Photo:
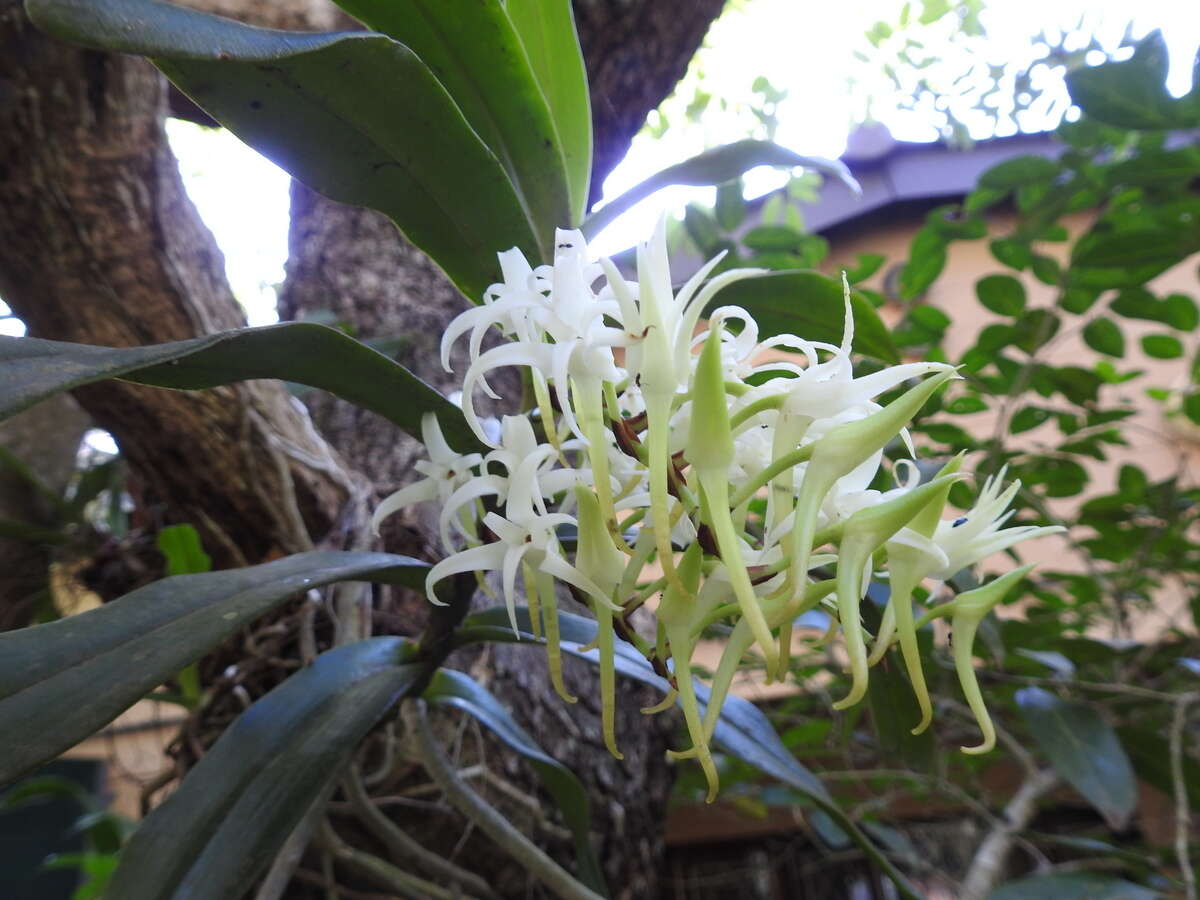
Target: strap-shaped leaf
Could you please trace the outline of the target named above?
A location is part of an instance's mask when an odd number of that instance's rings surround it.
[[[726,697],[714,734],[714,742],[725,751],[803,794],[835,821],[884,873],[892,879],[901,895],[909,900],[918,900],[919,895],[906,878],[835,802],[822,783],[788,751],[764,714],[750,702],[735,696]],[[458,645],[479,641],[520,642],[540,647],[545,642],[532,634],[528,608],[518,606],[516,615],[520,636],[513,634],[505,607],[495,607],[467,617],[456,634]],[[561,646],[563,651],[594,663],[598,662],[598,650],[580,650],[595,638],[595,622],[584,617],[559,611]],[[618,672],[666,692],[669,686],[631,646],[617,643],[615,665]],[[696,692],[703,711],[710,693],[704,685],[696,684]]]
[[[592,238],[623,213],[659,190],[672,185],[706,186],[725,183],[756,167],[765,165],[784,168],[805,167],[836,177],[856,192],[861,189],[841,161],[800,155],[773,142],[749,139],[714,148],[656,173],[606,204],[587,218],[581,227],[586,237]]]
[[[562,145],[547,100],[538,84],[525,50],[502,3],[473,0],[337,0],[339,6],[372,28],[406,45],[428,66],[455,101],[467,122],[502,163],[542,244],[542,259],[553,259],[553,228],[572,224],[567,176]]]
[[[803,270],[774,272],[733,282],[720,290],[710,306],[735,305],[744,307],[756,318],[762,338],[782,333],[792,333],[806,339],[840,344],[844,325],[844,291],[840,283],[818,272]],[[899,355],[890,337],[889,331],[870,302],[857,291],[851,291],[851,303],[855,327],[853,350],[892,364],[899,362]]]
[[[414,51],[383,35],[367,33],[301,34],[257,28],[153,0],[28,0],[27,8],[34,23],[57,37],[91,47],[148,56],[182,90],[236,135],[314,189],[338,201],[376,209],[391,217],[412,242],[436,260],[466,295],[476,301],[498,274],[495,253],[516,245],[535,258],[539,247],[514,187],[499,160],[473,130],[441,83]]]
[[[375,638],[329,651],[247,709],[187,776],[176,792],[145,819],[124,849],[106,895],[123,900],[224,900],[241,896],[259,873],[269,864],[282,843],[332,778],[337,777],[368,730],[397,700],[420,682],[424,666],[410,662],[413,647],[401,638]]]
[[[570,190],[572,223],[582,221],[589,196],[593,151],[592,119],[586,70],[569,0],[506,0],[505,8],[519,36],[539,85],[548,102],[562,145]]]
[[[258,616],[299,592],[346,579],[383,582],[421,589],[429,565],[408,557],[379,553],[322,551],[299,554],[259,566],[168,578],[146,586],[92,611],[0,635],[0,785],[5,784],[67,749],[99,729],[146,694]]]
[[[543,782],[561,811],[574,837],[579,868],[578,877],[587,886],[604,896],[609,895],[600,866],[589,840],[590,807],[587,793],[579,779],[567,768],[547,754],[513,719],[509,713],[488,690],[464,673],[441,668],[434,675],[422,697],[434,704],[459,708],[478,720],[509,747],[527,760]]]
[[[202,389],[253,378],[278,378],[327,390],[348,401],[379,414],[420,440],[422,414],[434,411],[450,445],[463,452],[479,449],[478,441],[468,427],[461,410],[398,363],[334,329],[311,323],[288,323],[264,327],[241,329],[188,340],[133,348],[112,348],[0,335],[0,419],[7,418],[52,395],[99,380],[116,377],[162,387],[182,389]]]
[[[1039,748],[1061,776],[1101,813],[1110,827],[1117,831],[1123,830],[1136,808],[1137,788],[1133,767],[1116,733],[1092,706],[1082,702],[1064,700],[1055,694],[1037,687],[1028,687],[1017,691],[1015,698],[1027,725]]]

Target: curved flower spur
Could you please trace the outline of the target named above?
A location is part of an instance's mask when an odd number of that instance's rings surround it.
[[[638,279],[630,283],[606,258],[592,263],[580,232],[558,231],[554,264],[531,267],[517,249],[499,254],[503,280],[489,287],[482,306],[459,315],[444,334],[443,363],[455,341],[468,336],[470,360],[461,392],[467,421],[491,453],[460,455],[449,448],[432,418],[424,426],[430,460],[417,466],[425,478],[382,501],[375,522],[414,501],[439,503],[445,558],[430,570],[427,588],[459,572],[496,573],[515,631],[517,595],[523,592],[535,634],[545,641],[554,688],[570,703],[561,675],[556,585],[564,585],[596,617],[605,744],[616,756],[614,640],[626,639],[673,684],[670,696],[647,713],[680,702],[692,746],[674,756],[698,758],[715,797],[718,775],[709,747],[722,703],[747,652],[758,650],[770,679],[787,675],[794,619],[820,605],[841,630],[851,687],[838,709],[857,703],[866,692],[869,669],[897,639],[927,726],[932,714],[916,651],[915,630],[934,616],[953,617],[955,666],[986,738],[976,753],[990,746],[990,727],[971,663],[971,637],[980,620],[1028,569],[1018,570],[915,619],[911,600],[922,581],[940,582],[995,551],[1056,528],[1001,528],[1018,484],[1002,490],[999,478],[986,481],[976,507],[963,517],[942,521],[950,485],[963,477],[956,459],[926,484],[912,477],[884,494],[870,489],[882,467],[884,449],[898,439],[911,449],[906,427],[930,397],[956,376],[952,367],[931,361],[897,365],[856,379],[850,362],[854,325],[847,284],[844,337],[838,346],[783,333],[761,340],[752,314],[736,306],[717,309],[703,328],[700,317],[723,285],[759,272],[733,269],[707,280],[719,256],[673,291],[663,221],[649,241],[638,248]],[[474,412],[474,387],[496,396],[486,376],[499,367],[521,368],[535,405],[489,430]],[[723,621],[732,625],[703,714],[691,680],[694,649],[708,626]],[[877,637],[866,634],[858,611],[869,582],[890,576],[894,592]],[[657,597],[655,638],[638,635],[628,617]],[[508,341],[484,352],[483,337],[495,327]],[[907,384],[907,390],[885,407],[875,398]],[[573,542],[560,539],[565,527],[577,536]]]

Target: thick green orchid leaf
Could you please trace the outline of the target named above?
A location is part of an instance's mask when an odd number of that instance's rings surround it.
[[[429,564],[405,556],[360,552],[320,551],[298,554],[258,566],[168,578],[146,586],[98,608],[49,623],[0,634],[0,785],[6,784],[89,736],[172,676],[268,610],[299,593],[338,581],[357,580],[397,584],[421,590]]]
[[[541,244],[541,259],[553,259],[553,229],[571,224],[571,207],[563,147],[549,107],[512,21],[502,3],[473,0],[337,0],[338,5],[373,29],[406,45],[428,66],[455,101],[469,125],[497,157],[507,173]]]
[[[478,720],[509,747],[527,760],[538,775],[562,812],[564,820],[574,836],[580,880],[597,893],[608,897],[607,887],[589,838],[590,806],[587,793],[579,779],[567,768],[547,754],[513,719],[509,713],[488,690],[464,673],[441,668],[434,675],[422,696],[433,704],[459,708]]]
[[[570,190],[572,225],[583,220],[589,194],[593,152],[592,120],[586,70],[569,0],[506,0],[505,9],[517,32],[541,90],[549,105],[562,146]]]
[[[184,341],[133,348],[111,348],[27,338],[0,337],[0,419],[7,418],[52,395],[99,380],[118,377],[150,385],[180,389],[203,389],[254,378],[277,378],[321,388],[384,417],[420,440],[423,413],[435,412],[449,445],[463,452],[479,449],[478,441],[466,423],[461,410],[398,363],[334,329],[311,323],[287,323],[278,325],[235,330]]]
[[[784,168],[804,167],[835,177],[858,193],[860,187],[840,161],[801,155],[770,141],[744,140],[711,149],[689,159],[660,171],[607,203],[584,221],[582,230],[589,240],[626,211],[663,188],[674,185],[706,186],[723,184],[758,166],[770,166]]]
[[[902,897],[915,900],[920,896],[903,875],[848,816],[830,795],[818,778],[798,761],[785,747],[766,716],[751,703],[739,697],[731,696],[724,701],[713,738],[719,748],[797,791],[832,818],[895,884]],[[517,642],[542,647],[545,640],[534,636],[528,609],[518,606],[516,613],[519,635],[511,630],[507,608],[494,607],[466,617],[455,636],[458,646],[480,641]],[[560,611],[558,615],[562,651],[598,664],[598,651],[580,649],[590,644],[596,636],[596,622],[585,617]],[[615,664],[618,673],[652,686],[666,694],[670,687],[637,651],[627,644],[617,642]],[[696,683],[696,693],[703,713],[709,695],[707,686]]]
[[[173,795],[147,817],[125,847],[106,895],[124,900],[225,900],[240,896],[271,861],[283,842],[329,782],[341,773],[351,754],[377,720],[401,697],[421,682],[425,667],[411,661],[415,650],[403,638],[379,637],[331,650],[263,697],[241,715],[191,771]]]
[[[337,201],[373,208],[389,216],[415,245],[428,252],[466,295],[476,301],[499,274],[495,254],[516,245],[532,258],[539,256],[532,225],[502,163],[472,128],[431,69],[411,49],[384,35],[368,33],[302,34],[257,28],[152,0],[26,0],[32,22],[54,36],[90,47],[147,56],[183,91],[224,126],[306,184]]]
[[[1137,785],[1133,767],[1115,731],[1090,704],[1069,701],[1041,688],[1029,687],[1017,691],[1015,698],[1023,717],[1039,748],[1062,778],[1070,784],[1099,811],[1114,831],[1124,830],[1137,805]]]
[[[749,311],[759,325],[761,338],[783,333],[795,334],[807,340],[823,341],[837,345],[841,343],[845,318],[844,290],[839,282],[816,271],[791,270],[772,272],[757,277],[738,280],[721,289],[710,304],[710,309],[725,305],[738,305]],[[853,344],[854,351],[894,365],[900,361],[899,353],[892,342],[889,331],[870,302],[857,291],[851,291],[851,300],[855,329]]]

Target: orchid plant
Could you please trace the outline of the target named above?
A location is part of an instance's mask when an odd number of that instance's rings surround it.
[[[451,346],[466,336],[471,357],[461,385],[465,419],[490,452],[459,455],[443,440],[433,413],[423,423],[430,459],[418,465],[425,477],[382,502],[374,523],[414,502],[440,503],[440,536],[447,556],[427,573],[427,596],[441,580],[458,573],[495,574],[515,632],[518,595],[522,589],[535,634],[545,641],[553,685],[566,702],[575,702],[563,684],[556,585],[563,585],[596,616],[604,741],[615,756],[615,639],[630,642],[671,684],[671,693],[650,714],[680,702],[692,747],[674,755],[698,759],[714,799],[719,783],[709,747],[723,701],[746,654],[754,649],[764,660],[768,680],[785,678],[796,617],[821,606],[840,632],[852,687],[835,708],[851,707],[865,696],[869,670],[897,640],[923,715],[913,733],[927,729],[933,715],[916,645],[916,628],[939,616],[953,617],[956,672],[985,739],[968,753],[988,752],[996,740],[971,663],[973,636],[980,621],[1029,569],[1024,567],[916,617],[912,608],[918,585],[929,581],[933,598],[947,578],[1020,540],[1060,530],[1053,527],[1003,527],[1018,483],[1002,489],[1003,474],[987,481],[973,510],[943,519],[950,486],[965,477],[958,457],[923,484],[911,459],[893,466],[894,489],[875,491],[887,446],[900,439],[912,452],[906,426],[929,398],[956,376],[952,366],[934,362],[903,363],[856,379],[850,359],[855,327],[847,285],[844,336],[839,346],[785,333],[761,340],[755,318],[740,306],[709,307],[723,286],[760,272],[737,268],[709,278],[719,255],[674,291],[663,222],[637,252],[637,281],[628,281],[609,259],[592,260],[580,231],[557,231],[554,264],[532,267],[518,248],[499,254],[503,280],[487,289],[482,305],[461,314],[445,333],[441,354],[448,371]],[[523,413],[489,422],[475,412],[475,388],[498,398],[487,377],[502,366],[522,368],[535,403]],[[693,681],[692,656],[705,628],[721,620],[733,625],[702,712]],[[872,579],[890,579],[892,592],[876,635],[865,630],[859,606]],[[654,609],[655,636],[642,635],[631,618],[639,609]],[[508,340],[485,352],[483,338],[494,327]],[[905,384],[908,390],[884,407],[875,398]]]

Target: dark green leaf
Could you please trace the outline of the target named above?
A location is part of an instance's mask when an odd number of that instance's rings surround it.
[[[1097,373],[1077,366],[1061,366],[1050,370],[1048,377],[1054,388],[1074,403],[1079,405],[1096,401],[1102,380]]]
[[[1165,309],[1165,323],[1180,331],[1193,331],[1200,325],[1200,312],[1191,297],[1181,294],[1172,294],[1163,301]]]
[[[1137,789],[1133,768],[1115,732],[1091,705],[1073,701],[1067,701],[1048,691],[1032,687],[1017,691],[1016,702],[1040,750],[1050,761],[1061,777],[1079,791],[1104,817],[1110,827],[1117,831],[1123,830],[1136,807]]]
[[[1015,413],[1010,422],[1010,434],[1018,434],[1030,430],[1046,422],[1050,417],[1050,411],[1035,407],[1024,407]]]
[[[1000,315],[1012,317],[1018,316],[1024,311],[1026,303],[1026,293],[1024,287],[1016,278],[1006,275],[989,275],[979,280],[976,284],[975,290],[980,303],[987,309]]]
[[[1148,335],[1141,338],[1141,347],[1148,356],[1159,359],[1175,359],[1181,357],[1184,353],[1184,349],[1180,340],[1170,335]]]
[[[368,730],[396,700],[420,682],[425,667],[408,661],[414,656],[412,646],[402,638],[378,637],[329,651],[247,709],[189,773],[178,789],[146,818],[125,847],[109,889],[110,896],[131,900],[162,900],[169,897],[221,900],[239,896],[268,865],[285,839],[332,778],[337,777]]]
[[[1104,172],[1104,181],[1111,187],[1122,185],[1157,185],[1165,182],[1180,181],[1186,182],[1200,174],[1200,149],[1192,146],[1169,150],[1141,149],[1135,156],[1111,166]]]
[[[1174,793],[1169,742],[1162,734],[1146,726],[1125,725],[1117,727],[1117,734],[1131,761],[1134,769],[1139,777],[1168,796]],[[1200,764],[1186,754],[1183,759],[1185,787],[1190,808],[1200,810]]]
[[[901,298],[908,300],[914,300],[924,293],[942,272],[946,262],[946,240],[929,226],[924,226],[915,236],[910,247],[909,258],[901,272],[899,283]]]
[[[1034,254],[1031,264],[1031,270],[1035,277],[1043,283],[1053,287],[1059,286],[1062,281],[1062,270],[1058,261],[1051,257],[1038,254]]]
[[[528,761],[554,799],[574,837],[581,881],[605,897],[608,893],[603,874],[589,839],[590,809],[588,795],[579,779],[567,768],[544,752],[532,737],[519,726],[496,698],[481,685],[464,673],[442,668],[436,672],[422,696],[434,704],[452,706],[463,710],[478,720],[509,747]]]
[[[1200,109],[1186,99],[1177,100],[1171,97],[1165,86],[1167,50],[1161,32],[1154,30],[1142,41],[1131,59],[1120,62],[1107,62],[1097,67],[1077,69],[1067,75],[1066,82],[1072,101],[1089,116],[1103,123],[1121,128],[1142,129],[1190,128],[1200,124]]]
[[[743,196],[744,186],[743,180],[739,177],[719,185],[716,192],[715,209],[716,218],[721,228],[727,232],[734,230],[742,223],[746,214],[746,203]]]
[[[0,784],[7,783],[87,737],[163,682],[265,612],[295,594],[338,581],[359,580],[398,584],[422,590],[428,564],[406,557],[379,553],[321,551],[294,555],[266,564],[238,569],[169,578],[151,584],[93,610],[42,625],[0,634]]]
[[[593,147],[592,118],[586,71],[569,0],[506,0],[504,8],[515,27],[538,83],[548,102],[564,154],[572,201],[572,224],[582,221],[589,195]]]
[[[169,576],[206,573],[211,570],[211,558],[204,552],[199,534],[194,527],[188,524],[167,526],[160,530],[156,539],[156,545],[167,561],[166,574]]]
[[[1111,231],[1092,231],[1077,242],[1072,253],[1072,264],[1077,267],[1098,270],[1103,273],[1113,270],[1125,270],[1132,286],[1146,280],[1140,276],[1145,272],[1159,273],[1196,251],[1196,241],[1193,235],[1183,231],[1160,227],[1138,227]],[[1117,278],[1116,273],[1106,277]]]
[[[1015,344],[1030,354],[1034,353],[1054,337],[1061,325],[1058,315],[1049,309],[1040,308],[1028,311],[1019,318],[1015,326]]]
[[[927,772],[932,770],[935,752],[934,733],[930,728],[914,736],[911,730],[921,721],[921,714],[910,682],[903,670],[897,654],[875,666],[868,684],[868,701],[881,753],[889,760],[895,760],[916,771]]]
[[[1147,889],[1128,881],[1097,873],[1078,872],[1063,874],[1035,875],[1005,884],[989,894],[988,900],[1154,900],[1161,896],[1159,892]]]
[[[1119,326],[1110,319],[1101,317],[1092,320],[1083,330],[1083,337],[1086,344],[1098,352],[1117,358],[1123,357],[1125,352],[1125,342],[1123,333]]]
[[[435,412],[450,446],[465,452],[481,448],[460,410],[402,366],[336,330],[310,323],[288,323],[266,327],[243,329],[188,340],[137,348],[109,348],[34,339],[0,336],[0,419],[6,418],[54,394],[103,379],[118,377],[147,384],[178,389],[202,389],[254,378],[277,378],[325,389],[357,405],[381,415],[418,438],[424,412]]]
[[[866,280],[879,271],[886,261],[886,257],[880,254],[859,254],[857,258],[857,264],[851,269],[846,270],[847,280],[854,285]]]
[[[625,211],[664,187],[677,184],[702,186],[723,184],[758,166],[770,166],[786,168],[803,167],[835,177],[857,192],[857,184],[842,163],[815,157],[802,156],[769,141],[745,140],[711,149],[657,173],[606,204],[587,218],[581,227],[589,240]]]
[[[1002,162],[981,174],[978,181],[981,187],[999,190],[1007,190],[1030,184],[1044,183],[1052,180],[1059,174],[1060,166],[1056,161],[1042,156],[1022,155]]]
[[[947,412],[960,415],[986,411],[989,407],[986,402],[976,395],[963,395],[954,398],[945,404],[945,409]]]
[[[805,271],[771,272],[770,274],[734,282],[718,292],[711,307],[733,304],[744,307],[756,318],[763,338],[782,333],[794,333],[806,339],[841,344],[845,314],[843,287],[838,282],[817,272]],[[892,364],[900,360],[886,328],[871,304],[856,291],[851,291],[851,300],[855,327],[854,350]]]
[[[29,0],[27,8],[34,23],[57,37],[92,47],[148,56],[185,93],[239,137],[316,190],[340,202],[376,209],[392,218],[412,242],[432,256],[468,297],[477,302],[498,273],[496,252],[517,245],[534,259],[551,235],[536,235],[503,165],[473,130],[442,84],[412,50],[386,36],[368,33],[304,34],[261,29],[152,0]],[[381,90],[388,85],[403,85],[403,90]]]
[[[1183,403],[1183,409],[1186,416],[1194,423],[1200,424],[1200,392],[1193,391],[1185,396]]]
[[[702,255],[711,256],[716,255],[718,243],[721,239],[721,234],[715,219],[710,211],[695,203],[690,203],[685,207],[684,226],[688,235],[697,249]]]
[[[579,223],[587,196],[573,196],[568,184],[563,147],[547,100],[504,5],[461,0],[337,0],[337,4],[368,26],[407,46],[435,75],[460,110],[468,125],[500,161],[535,227],[536,236],[550,235],[554,228]],[[591,147],[575,148],[587,155]]]
[[[1019,240],[1002,238],[994,240],[990,243],[990,250],[995,259],[1008,267],[1018,270],[1023,270],[1031,265],[1033,256],[1032,252],[1028,244]]]
[[[803,233],[786,226],[778,225],[764,225],[755,227],[749,231],[741,238],[741,242],[749,249],[761,252],[779,251],[796,252],[802,245],[805,237]]]
[[[1024,473],[1024,480],[1031,486],[1043,485],[1043,493],[1048,497],[1062,497],[1075,496],[1083,490],[1089,479],[1087,470],[1077,462],[1071,459],[1062,457],[1040,457],[1035,466],[1028,467]]]
[[[1100,296],[1101,291],[1097,289],[1081,287],[1072,285],[1064,289],[1058,301],[1058,305],[1066,311],[1077,315],[1087,312]]]

